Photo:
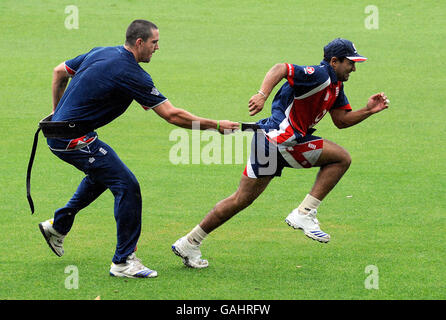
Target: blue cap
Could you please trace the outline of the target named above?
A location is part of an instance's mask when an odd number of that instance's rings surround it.
[[[358,54],[356,49],[353,43],[349,40],[340,38],[336,38],[324,47],[324,58],[329,61],[333,57],[345,57],[352,61],[359,62],[363,62],[367,60],[367,58]]]

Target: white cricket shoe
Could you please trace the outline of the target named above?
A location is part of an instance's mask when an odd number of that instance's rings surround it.
[[[41,232],[49,246],[56,255],[60,257],[64,254],[63,244],[65,236],[56,231],[53,227],[53,219],[50,219],[43,222],[39,223],[39,228]]]
[[[188,241],[186,237],[182,237],[175,242],[172,246],[172,250],[175,254],[183,259],[183,263],[187,266],[193,268],[204,268],[208,267],[208,260],[201,259],[201,255],[200,246],[192,244]]]
[[[157,272],[154,270],[152,270],[143,265],[140,259],[139,260],[133,252],[132,254],[128,256],[125,263],[117,264],[113,263],[111,264],[110,273],[111,276],[119,277],[136,278],[152,278],[157,277]]]
[[[330,241],[330,235],[322,231],[320,228],[318,219],[316,218],[317,210],[312,208],[307,214],[302,213],[296,208],[289,214],[285,220],[287,224],[295,229],[301,229],[307,237],[320,242],[326,243]]]

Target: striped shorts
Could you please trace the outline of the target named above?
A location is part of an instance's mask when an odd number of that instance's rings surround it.
[[[268,141],[262,130],[257,130],[254,134],[251,144],[251,153],[243,173],[246,177],[255,178],[266,176],[281,176],[283,168],[287,167],[299,169],[300,168],[312,168],[322,153],[323,143],[323,138],[316,136],[308,135],[298,140],[296,145],[292,146],[288,146],[276,145]]]

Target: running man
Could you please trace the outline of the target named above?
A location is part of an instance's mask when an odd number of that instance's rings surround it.
[[[159,31],[156,25],[146,20],[135,20],[128,26],[125,45],[112,47],[99,47],[60,64],[54,69],[52,86],[53,100],[53,110],[52,121],[85,121],[95,129],[106,125],[125,112],[134,99],[146,110],[151,110],[171,124],[186,128],[192,128],[192,122],[198,121],[201,129],[217,129],[222,133],[238,129],[238,123],[225,120],[219,121],[198,117],[182,109],[177,108],[157,90],[150,75],[140,67],[139,62],[150,62],[153,54],[159,49]],[[86,174],[73,196],[65,206],[55,211],[54,218],[41,223],[39,227],[49,246],[58,257],[64,254],[63,241],[73,225],[76,214],[91,203],[106,190],[110,189],[114,196],[114,212],[117,228],[117,243],[110,270],[111,276],[147,278],[156,277],[157,272],[144,266],[134,253],[141,231],[141,217],[142,207],[140,186],[135,176],[121,160],[111,147],[98,139],[97,133],[93,130],[85,135],[74,139],[47,138],[47,142],[52,152],[58,157]],[[68,78],[72,78],[67,88]]]
[[[324,58],[320,65],[304,66],[282,63],[274,65],[266,75],[257,94],[251,97],[249,104],[250,115],[253,116],[262,110],[265,102],[274,88],[283,79],[287,79],[274,97],[270,117],[256,122],[260,129],[253,136],[251,154],[241,178],[238,189],[229,197],[217,203],[198,225],[172,245],[173,252],[181,258],[186,266],[194,268],[204,268],[208,266],[208,261],[201,258],[200,245],[207,235],[236,214],[247,207],[262,193],[273,178],[281,176],[284,167],[299,168],[320,167],[313,187],[300,204],[286,217],[285,222],[295,229],[302,229],[305,235],[320,242],[327,243],[330,239],[330,235],[321,230],[316,214],[320,203],[334,187],[348,169],[351,162],[350,154],[339,145],[317,136],[312,135],[314,126],[323,118],[326,113],[330,113],[333,123],[340,129],[356,125],[370,116],[388,108],[389,101],[384,93],[372,94],[364,108],[353,111],[344,92],[344,82],[348,81],[350,74],[356,70],[356,62],[362,62],[368,59],[358,54],[351,40],[336,38],[324,47]]]

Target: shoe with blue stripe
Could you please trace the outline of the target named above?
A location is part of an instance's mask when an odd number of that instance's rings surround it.
[[[318,219],[316,218],[317,210],[305,208],[306,212],[302,212],[296,208],[289,214],[285,220],[287,224],[295,229],[299,229],[303,231],[306,236],[314,240],[324,243],[330,242],[330,235],[324,232],[320,229],[320,225]]]
[[[133,252],[127,259],[125,263],[118,264],[112,263],[110,270],[110,276],[120,277],[135,278],[152,278],[157,277],[157,272],[148,268],[142,264],[141,260],[136,257]]]

